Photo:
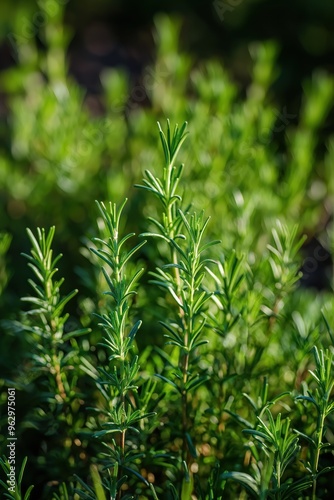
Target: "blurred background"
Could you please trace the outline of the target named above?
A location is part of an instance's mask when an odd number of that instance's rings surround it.
[[[86,0],[66,0],[38,2],[31,0],[10,2],[3,0],[1,4],[1,70],[14,65],[11,33],[15,35],[14,26],[21,23],[22,38],[38,37],[44,24],[53,20],[58,6],[64,8],[64,20],[68,35],[68,71],[93,96],[101,92],[100,71],[106,67],[125,67],[134,78],[139,78],[145,66],[154,58],[155,46],[153,31],[154,16],[162,12],[178,16],[182,21],[182,48],[193,55],[197,60],[214,56],[219,57],[230,70],[237,81],[244,86],[250,81],[250,61],[249,46],[253,41],[277,40],[280,50],[277,62],[281,72],[274,86],[275,94],[287,104],[293,103],[296,107],[301,94],[303,81],[317,68],[333,71],[334,45],[332,34],[334,19],[334,7],[330,0],[317,1],[282,0],[279,4],[268,0],[184,1],[147,1],[138,6],[136,1],[116,1],[98,0],[93,3]]]
[[[265,125],[271,132],[270,147],[285,153],[287,131],[299,123],[306,88],[320,94],[311,105],[320,109],[314,123],[317,139],[312,151],[322,158],[333,129],[332,80],[324,81],[325,75],[332,75],[334,63],[334,6],[332,0],[283,0],[277,4],[268,0],[148,1],[139,4],[134,1],[76,0],[2,0],[0,10],[0,197],[1,231],[8,236],[2,238],[3,255],[11,242],[3,285],[11,277],[3,307],[6,312],[17,309],[18,298],[24,294],[26,270],[19,253],[26,247],[25,226],[56,225],[61,248],[68,256],[64,269],[70,276],[77,265],[79,240],[90,230],[92,202],[95,198],[107,199],[115,194],[120,200],[146,166],[133,158],[140,148],[141,137],[131,141],[142,109],[152,109],[150,143],[156,119],[176,118],[182,121],[190,117],[188,106],[177,108],[177,101],[167,97],[174,91],[190,101],[196,92],[191,86],[191,72],[208,61],[216,61],[224,70],[224,76],[216,73],[217,92],[237,94],[240,100],[257,94],[259,106],[264,101],[274,109],[274,125]],[[316,233],[315,226],[326,227],[330,215],[327,207],[309,232]],[[254,73],[254,61],[260,44],[266,44],[267,49]],[[219,112],[226,115],[232,111],[217,99]],[[328,249],[322,266],[329,266],[330,257]],[[110,168],[113,175],[105,182],[104,175]],[[324,277],[319,276],[315,286],[323,286]],[[163,20],[162,14],[168,14],[169,23]],[[222,81],[228,73],[228,85]],[[317,184],[313,190],[324,188]],[[308,244],[318,246],[311,239]],[[146,133],[139,127],[141,136]]]

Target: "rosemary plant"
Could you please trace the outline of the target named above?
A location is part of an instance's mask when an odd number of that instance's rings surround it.
[[[55,400],[62,403],[70,398],[72,390],[66,378],[66,366],[76,353],[72,348],[65,358],[63,349],[69,340],[87,333],[87,329],[77,329],[66,333],[64,328],[70,314],[63,312],[67,303],[77,294],[78,290],[74,290],[64,297],[60,296],[60,288],[64,281],[64,277],[57,281],[54,277],[58,270],[56,266],[62,255],[53,258],[52,243],[56,227],[52,226],[47,235],[44,229],[37,229],[37,238],[29,228],[27,232],[32,245],[31,255],[22,254],[29,261],[28,265],[34,273],[36,280],[28,279],[35,296],[24,296],[21,300],[34,306],[25,314],[27,319],[34,318],[32,326],[25,328],[35,335],[34,341],[38,339],[36,353],[33,358],[39,371],[44,372],[46,367],[52,377],[55,396]]]
[[[333,471],[333,466],[320,466],[320,457],[322,453],[330,452],[332,445],[328,442],[324,442],[325,428],[325,421],[334,410],[334,404],[331,398],[334,381],[332,373],[333,367],[333,356],[332,352],[320,350],[314,347],[315,370],[309,372],[315,384],[315,390],[310,390],[305,381],[303,385],[305,393],[296,397],[296,402],[301,402],[305,405],[312,404],[316,414],[313,425],[314,429],[311,436],[291,427],[291,420],[288,416],[284,421],[280,412],[274,417],[270,408],[288,393],[284,393],[267,403],[268,385],[265,380],[258,402],[254,401],[246,394],[244,395],[252,407],[257,419],[254,425],[226,408],[226,412],[242,425],[247,425],[243,432],[251,437],[247,445],[249,453],[248,459],[246,451],[245,462],[251,465],[252,474],[236,471],[223,473],[220,477],[221,481],[220,488],[225,489],[228,480],[238,483],[255,499],[264,499],[271,498],[277,500],[296,498],[311,492],[309,497],[313,500],[319,498],[317,488],[318,479],[322,476]],[[285,473],[292,466],[297,467],[298,461],[303,461],[304,467],[297,478],[293,479],[290,474]],[[308,454],[307,460],[302,459],[302,440],[307,444]],[[291,412],[291,407],[282,405]]]
[[[25,469],[27,461],[27,457],[25,457],[23,461],[16,481],[15,482],[15,486],[10,488],[8,486],[4,481],[0,480],[0,485],[4,488],[5,492],[3,498],[14,500],[29,500],[31,496],[31,493],[34,487],[33,485],[30,485],[24,493],[22,487],[22,482]],[[5,458],[0,458],[0,466],[8,478],[10,471],[10,465]]]
[[[225,407],[225,412],[232,416],[240,425],[248,427],[243,429],[244,434],[251,437],[246,445],[246,451],[243,464],[250,469],[252,473],[236,471],[230,472],[225,471],[220,477],[222,490],[226,491],[230,480],[237,483],[245,489],[253,499],[271,499],[280,500],[294,498],[310,486],[311,482],[308,477],[303,477],[299,480],[294,481],[285,474],[288,467],[295,466],[299,457],[301,448],[298,437],[291,428],[291,421],[288,417],[283,420],[281,412],[274,417],[274,406],[279,404],[286,409],[290,407],[282,401],[289,393],[283,393],[268,401],[268,381],[265,377],[260,392],[256,399],[251,398],[248,394],[243,394],[252,410],[252,420],[255,416],[254,424]]]
[[[109,289],[105,293],[110,299],[109,311],[98,316],[103,330],[103,340],[101,344],[108,354],[108,363],[95,369],[86,365],[95,379],[104,402],[104,407],[95,409],[99,415],[97,419],[101,428],[93,433],[93,437],[99,440],[103,446],[102,461],[109,474],[109,478],[103,483],[112,500],[122,498],[124,492],[131,484],[131,478],[140,479],[150,490],[154,498],[157,498],[153,486],[140,473],[140,461],[144,454],[127,445],[127,441],[140,431],[140,422],[152,418],[155,413],[145,411],[137,405],[138,401],[136,394],[138,390],[139,376],[138,356],[133,353],[136,335],[141,325],[141,320],[137,320],[134,324],[130,324],[130,312],[138,281],[143,273],[143,268],[131,272],[129,260],[145,244],[144,240],[128,251],[125,244],[135,234],[131,233],[122,237],[120,225],[121,215],[127,200],[119,207],[111,203],[107,208],[102,202],[97,204],[107,235],[106,239],[94,238],[97,248],[92,248],[92,252],[97,255],[105,265],[101,268]],[[98,499],[103,498],[103,493],[96,492]],[[85,498],[86,493],[78,490],[78,494]],[[88,486],[81,482],[87,491],[92,491]]]
[[[78,472],[77,458],[84,449],[83,444],[76,439],[77,428],[81,426],[85,419],[82,409],[82,395],[78,387],[78,380],[80,376],[80,348],[77,339],[90,331],[85,328],[70,329],[74,322],[68,323],[69,314],[64,312],[66,305],[77,293],[77,289],[62,297],[60,290],[65,278],[57,280],[55,276],[58,271],[56,266],[63,255],[53,256],[52,245],[56,227],[51,227],[49,231],[38,228],[36,237],[31,230],[27,229],[28,236],[31,244],[30,254],[23,254],[34,274],[34,279],[28,279],[33,292],[30,296],[23,297],[22,301],[30,304],[31,308],[23,313],[21,329],[28,339],[30,345],[25,364],[17,379],[17,386],[20,390],[30,392],[34,386],[34,393],[29,395],[35,400],[35,409],[25,417],[27,427],[36,428],[41,435],[40,446],[47,452],[43,461],[49,481],[55,478],[48,476],[48,468],[57,474],[65,467]],[[58,445],[62,450],[61,455],[55,451]],[[52,439],[54,448],[48,450]],[[47,443],[44,436],[48,436]]]
[[[304,386],[304,394],[297,396],[296,400],[306,405],[312,405],[312,408],[315,413],[315,427],[311,435],[307,435],[303,432],[296,430],[299,436],[306,441],[309,452],[308,458],[304,463],[306,471],[308,472],[312,481],[312,490],[311,499],[314,500],[318,499],[317,490],[317,485],[319,477],[334,470],[334,466],[321,467],[320,462],[321,454],[332,449],[332,444],[325,439],[326,421],[329,416],[334,412],[334,404],[332,392],[334,386],[333,365],[333,352],[328,350],[325,351],[314,346],[313,353],[315,364],[315,370],[310,370],[310,374],[315,387],[314,389],[309,389],[305,381]]]
[[[149,221],[158,229],[158,233],[154,232],[143,233],[142,236],[162,238],[168,243],[170,254],[169,261],[151,273],[154,278],[150,282],[170,294],[175,305],[173,316],[160,322],[166,331],[167,344],[175,347],[178,352],[178,362],[175,366],[171,356],[170,363],[172,372],[167,377],[159,373],[159,377],[169,384],[180,395],[181,409],[180,421],[181,425],[180,434],[182,438],[181,458],[185,474],[181,490],[181,498],[190,498],[193,488],[191,464],[197,457],[190,404],[197,388],[209,379],[205,373],[200,375],[197,364],[198,348],[207,342],[203,337],[206,304],[210,296],[203,286],[206,265],[209,261],[201,255],[218,241],[203,243],[204,235],[209,219],[204,219],[204,213],[187,215],[181,209],[182,198],[177,191],[182,172],[183,166],[176,167],[176,157],[185,138],[186,123],[179,129],[177,124],[172,132],[168,120],[166,136],[159,125],[159,132],[165,161],[162,180],[147,170],[143,185],[136,186],[147,190],[158,198],[163,209],[162,220],[150,217]]]
[[[289,418],[282,420],[280,413],[274,418],[270,410],[266,408],[262,417],[258,417],[258,423],[255,429],[245,429],[244,433],[250,435],[250,440],[247,445],[253,461],[251,465],[252,471],[252,475],[244,472],[226,472],[221,475],[223,489],[226,485],[226,480],[232,480],[238,483],[244,487],[252,498],[260,500],[269,499],[281,500],[298,497],[302,492],[310,486],[311,482],[309,478],[293,481],[286,478],[285,473],[288,466],[295,462],[300,451],[300,447],[298,443],[299,439],[297,435],[293,433],[290,427],[291,422]]]
[[[333,140],[322,140],[329,130],[325,121],[333,105],[333,78],[319,73],[308,83],[298,117],[271,96],[277,68],[277,47],[269,43],[253,49],[254,67],[249,85],[244,95],[218,61],[195,62],[178,47],[181,25],[163,16],[156,20],[156,61],[142,73],[151,106],[138,107],[126,75],[115,69],[101,78],[106,106],[105,117],[90,117],[80,88],[66,76],[67,37],[62,24],[63,7],[59,5],[32,37],[23,36],[25,7],[14,12],[19,64],[5,72],[3,80],[11,114],[10,145],[0,158],[2,224],[0,243],[1,339],[2,388],[10,381],[20,392],[18,408],[18,463],[31,452],[20,487],[23,493],[36,484],[31,496],[45,500],[139,498],[223,500],[238,498],[326,498],[333,495],[333,466],[332,359],[334,315],[331,264],[332,245]],[[62,270],[67,282],[56,278],[57,257],[52,256],[54,230],[29,232],[33,252],[27,257],[33,270],[32,293],[24,303],[30,307],[18,327],[15,301],[22,295],[19,252],[26,223],[47,227],[51,221],[65,237]],[[129,206],[98,204],[102,231],[91,256],[91,271],[74,251],[96,222],[91,199],[122,199],[130,192]],[[161,164],[152,123],[166,118],[191,121],[191,134],[186,141],[187,126],[159,129],[163,155],[162,174],[147,169],[139,192],[131,189],[143,165]],[[80,298],[75,291],[63,298],[60,291],[77,279],[82,264]],[[66,312],[72,310],[77,325],[94,325],[91,337],[78,339],[85,329],[74,327]],[[309,279],[299,280],[301,268],[322,288],[321,294],[303,287]],[[130,229],[150,236],[149,244],[130,244]],[[320,243],[313,253],[303,247],[302,231]],[[141,256],[152,272],[152,287],[139,269]],[[5,425],[6,393],[0,390],[0,425]],[[191,157],[191,170],[177,163],[180,153]],[[158,314],[168,344],[164,348],[157,327]],[[282,391],[295,395],[295,405],[276,395]],[[128,212],[128,228],[121,237],[125,207]],[[213,248],[206,241],[221,238],[222,246]],[[320,315],[324,309],[330,341]],[[0,445],[5,452],[6,437],[0,434]],[[196,214],[186,203],[196,200]],[[52,11],[40,4],[41,15]],[[201,210],[212,216],[210,225]],[[87,407],[97,411],[87,417]],[[135,298],[138,282],[143,286]]]

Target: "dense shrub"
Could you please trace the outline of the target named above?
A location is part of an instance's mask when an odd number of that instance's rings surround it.
[[[11,101],[10,147],[0,157],[2,229],[0,238],[1,344],[2,387],[1,420],[6,432],[8,387],[16,388],[16,472],[25,463],[22,492],[32,483],[31,498],[203,498],[326,498],[332,494],[333,467],[333,285],[329,255],[333,247],[331,217],[333,137],[320,142],[333,97],[333,79],[320,73],[307,83],[299,116],[292,115],[287,108],[277,109],[270,92],[276,73],[277,48],[272,43],[251,48],[254,59],[252,81],[243,97],[218,60],[199,64],[178,50],[179,24],[164,17],[156,19],[157,54],[155,64],[144,72],[142,83],[132,89],[124,73],[115,70],[103,74],[105,116],[91,117],[81,89],[67,77],[64,56],[67,40],[61,28],[61,12],[43,27],[47,51],[35,44],[32,38],[16,45],[19,66],[8,70],[4,80]],[[305,286],[318,272],[325,263],[320,293]],[[7,432],[2,435],[3,477],[6,482]],[[308,243],[313,245],[313,253],[302,256]]]

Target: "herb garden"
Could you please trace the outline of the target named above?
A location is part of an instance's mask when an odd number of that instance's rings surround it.
[[[82,89],[68,74],[66,66],[68,35],[62,23],[62,9],[59,5],[43,28],[42,48],[16,24],[13,37],[17,64],[3,73],[3,86],[9,97],[10,125],[6,133],[11,146],[0,154],[1,231],[0,238],[0,279],[1,435],[0,484],[1,498],[20,500],[193,499],[203,500],[236,499],[328,499],[334,494],[334,343],[333,256],[334,137],[324,133],[333,110],[334,79],[318,71],[305,84],[298,116],[276,105],[270,90],[277,77],[278,48],[272,41],[252,46],[252,75],[244,93],[220,61],[212,59],[199,63],[180,49],[180,22],[164,15],[155,18],[156,55],[135,92],[123,69],[106,70],[102,75],[104,113],[94,116],[87,108]],[[149,106],[137,98],[144,87]]]

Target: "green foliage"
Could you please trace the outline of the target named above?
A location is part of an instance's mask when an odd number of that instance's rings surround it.
[[[30,495],[34,487],[33,485],[29,486],[24,494],[22,492],[22,481],[24,472],[27,462],[27,457],[25,457],[22,463],[17,480],[14,487],[8,485],[7,481],[5,482],[0,479],[0,484],[4,489],[5,493],[3,494],[5,498],[9,499],[22,500],[30,500]],[[10,471],[11,465],[5,457],[0,459],[0,465],[4,472],[8,480],[10,477]]]
[[[314,236],[332,252],[331,217],[333,138],[323,145],[319,138],[331,109],[334,85],[330,76],[318,73],[307,86],[298,117],[275,106],[271,87],[277,76],[277,46],[268,43],[252,48],[253,72],[245,97],[218,61],[198,63],[179,49],[180,25],[165,17],[156,19],[156,61],[145,73],[149,106],[131,108],[131,87],[123,72],[115,70],[102,74],[106,107],[104,118],[91,117],[79,87],[67,77],[64,61],[68,38],[62,27],[62,11],[59,3],[56,14],[40,31],[45,47],[42,51],[34,37],[18,38],[17,55],[20,64],[3,75],[11,110],[10,148],[0,158],[1,210],[4,220],[0,240],[0,289],[5,300],[1,305],[1,353],[5,374],[0,386],[17,388],[17,454],[23,465],[17,488],[38,499],[158,498],[163,499],[303,498],[326,498],[333,494],[333,365],[334,317],[332,277],[326,278],[321,293],[301,287],[304,245]],[[6,429],[6,390],[1,397],[1,424]],[[310,256],[318,271],[324,255],[319,250]],[[25,226],[51,229],[28,230],[30,253],[23,235]],[[23,311],[18,312],[14,295],[23,296]],[[114,201],[97,203],[97,231],[93,199]],[[6,454],[6,436],[1,437],[2,454]],[[25,474],[23,456],[29,456]]]
[[[176,156],[185,138],[186,122],[180,129],[176,126],[172,135],[168,121],[166,137],[159,124],[159,131],[165,159],[165,165],[162,181],[147,171],[144,187],[154,194],[161,202],[163,209],[161,222],[149,217],[149,220],[161,233],[143,233],[147,237],[162,237],[170,245],[170,261],[153,271],[151,283],[168,292],[177,307],[171,319],[165,311],[166,319],[160,322],[165,330],[166,345],[175,346],[178,353],[177,365],[170,356],[168,362],[170,369],[167,377],[159,373],[160,378],[169,384],[180,394],[181,412],[178,418],[180,425],[173,431],[182,435],[182,468],[185,468],[185,476],[182,482],[181,498],[186,498],[191,494],[193,482],[188,470],[192,460],[198,456],[191,434],[194,434],[193,418],[189,414],[189,402],[200,385],[204,384],[209,378],[205,373],[201,374],[197,365],[199,348],[207,342],[202,336],[206,320],[205,311],[210,295],[203,287],[203,281],[205,277],[205,264],[210,262],[202,256],[216,241],[204,244],[203,239],[209,219],[205,219],[202,212],[199,216],[195,213],[187,217],[178,206],[182,201],[182,197],[176,193],[183,167],[175,168]]]
[[[77,290],[72,291],[63,298],[60,294],[60,288],[64,281],[64,277],[57,281],[54,277],[58,270],[56,266],[62,256],[61,254],[54,258],[51,246],[56,228],[52,226],[47,235],[44,229],[37,229],[37,237],[28,229],[28,235],[32,246],[30,255],[23,254],[29,261],[28,265],[33,271],[36,281],[29,279],[29,283],[33,290],[33,295],[21,298],[25,302],[31,304],[31,308],[25,315],[23,327],[26,333],[30,335],[30,341],[34,348],[32,355],[36,377],[47,372],[51,387],[57,401],[61,403],[68,401],[73,396],[71,384],[67,378],[68,369],[72,370],[72,365],[76,352],[76,342],[72,341],[71,350],[68,350],[66,343],[74,337],[78,337],[87,333],[88,329],[76,329],[65,333],[64,328],[69,316],[68,312],[64,314],[64,309],[67,304],[76,294]]]
[[[310,492],[310,498],[314,499],[319,498],[317,490],[317,481],[319,477],[333,470],[333,466],[319,467],[319,460],[321,452],[330,451],[333,446],[328,442],[323,442],[325,427],[325,419],[334,411],[333,401],[330,401],[334,382],[332,372],[333,367],[332,352],[320,350],[320,353],[315,345],[313,351],[316,369],[310,373],[316,384],[313,396],[304,381],[305,395],[298,395],[295,401],[301,401],[305,404],[310,403],[314,406],[316,413],[316,418],[312,417],[313,432],[311,437],[296,429],[291,430],[291,421],[288,417],[282,422],[281,413],[278,413],[275,420],[269,408],[273,403],[265,404],[259,415],[257,405],[252,400],[251,403],[257,415],[257,424],[250,428],[244,429],[244,433],[250,436],[250,440],[247,445],[253,457],[252,474],[241,472],[224,472],[221,476],[222,481],[232,480],[240,484],[250,493],[253,498],[270,498],[277,499],[300,498],[300,495],[305,495],[305,490]],[[307,444],[307,459],[302,460],[304,468],[302,477],[295,479],[286,474],[286,469],[293,464],[297,465],[297,460],[301,453],[301,447],[300,443],[303,439]],[[248,423],[241,420],[238,415],[228,412],[240,423]]]
[[[22,254],[28,261],[28,265],[33,273],[34,278],[28,280],[32,290],[32,294],[21,299],[30,305],[30,309],[22,313],[21,322],[15,322],[10,326],[25,347],[25,354],[22,361],[22,365],[18,367],[14,380],[8,383],[16,388],[23,399],[30,398],[33,402],[22,418],[22,429],[34,429],[43,436],[40,462],[42,470],[51,464],[54,468],[53,474],[59,474],[61,470],[76,469],[75,456],[82,444],[77,438],[78,429],[85,419],[81,409],[82,403],[78,385],[81,373],[80,366],[80,347],[77,339],[90,331],[86,328],[71,328],[75,325],[68,322],[69,316],[64,310],[68,303],[77,294],[75,290],[62,297],[60,291],[65,279],[54,279],[58,271],[57,264],[63,255],[53,256],[52,245],[56,227],[51,227],[48,232],[38,227],[36,237],[31,230],[27,229],[28,236],[31,244],[30,254]],[[49,449],[50,443],[53,443],[54,448]]]
[[[140,433],[140,422],[153,417],[154,413],[150,412],[146,413],[139,406],[133,395],[138,389],[138,375],[139,367],[137,355],[131,355],[134,345],[135,338],[141,324],[140,320],[129,326],[129,312],[137,282],[145,269],[138,269],[130,278],[126,273],[128,262],[146,242],[141,242],[129,251],[125,250],[124,245],[135,233],[131,233],[121,237],[120,232],[120,219],[125,202],[118,209],[115,204],[109,204],[109,211],[102,202],[97,204],[105,225],[108,237],[106,241],[96,237],[94,241],[102,247],[92,250],[109,268],[101,267],[109,289],[104,293],[111,297],[110,312],[99,317],[104,333],[102,345],[108,352],[109,367],[98,367],[99,376],[95,381],[105,401],[101,425],[102,429],[94,432],[93,436],[101,441],[105,449],[103,462],[110,472],[110,484],[108,489],[112,499],[116,498],[121,487],[128,479],[127,473],[132,474],[143,481],[145,485],[150,486],[147,481],[136,469],[136,461],[143,455],[133,451],[133,446],[127,448],[126,443],[129,434]],[[104,499],[104,492],[96,490],[96,499]],[[117,436],[109,442],[105,440],[111,434]],[[99,484],[96,470],[94,484]]]
[[[320,469],[319,462],[321,452],[325,452],[331,450],[332,444],[327,442],[323,442],[325,429],[325,421],[334,410],[334,402],[332,399],[332,391],[334,383],[332,374],[333,364],[333,353],[328,350],[319,352],[315,345],[313,351],[315,362],[315,370],[310,370],[311,377],[315,383],[315,388],[311,393],[305,382],[304,389],[305,394],[296,397],[297,401],[301,401],[312,404],[316,412],[316,425],[311,437],[299,431],[297,431],[300,436],[305,439],[309,447],[309,458],[304,465],[306,469],[311,475],[313,484],[312,493],[312,499],[317,499],[317,480],[320,475],[334,470],[333,466]]]

